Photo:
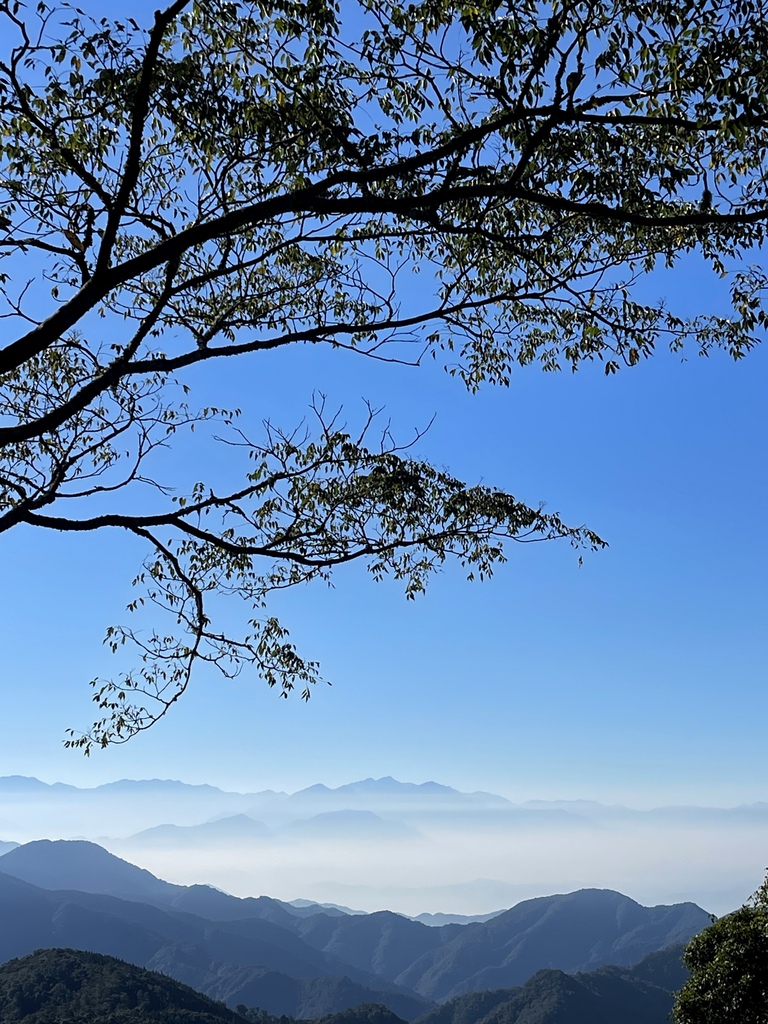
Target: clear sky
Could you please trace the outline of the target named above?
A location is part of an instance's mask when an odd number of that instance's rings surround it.
[[[338,574],[333,591],[319,586],[281,596],[279,608],[302,650],[319,659],[333,687],[317,687],[309,704],[280,700],[255,677],[228,683],[201,675],[174,713],[144,737],[87,759],[61,748],[65,729],[91,723],[88,680],[118,668],[100,642],[106,625],[121,620],[141,551],[120,534],[86,539],[17,531],[3,538],[1,635],[5,699],[0,724],[0,772],[92,785],[119,777],[168,777],[238,789],[294,789],[319,781],[332,785],[380,774],[418,782],[431,778],[464,789],[485,788],[517,799],[585,797],[638,805],[681,802],[730,804],[768,799],[768,746],[765,742],[768,682],[768,587],[766,417],[768,348],[735,364],[724,354],[701,360],[692,349],[685,360],[666,354],[607,380],[598,369],[547,376],[534,367],[516,372],[509,390],[488,389],[473,397],[432,363],[416,369],[372,363],[346,354],[301,349],[251,358],[241,366],[189,375],[195,401],[243,406],[245,424],[255,432],[264,417],[290,427],[304,415],[314,389],[325,392],[352,425],[363,416],[362,398],[383,407],[398,438],[436,419],[416,451],[468,480],[497,485],[598,531],[611,545],[578,567],[576,554],[563,544],[519,546],[489,584],[467,584],[457,567],[449,567],[417,602],[406,602],[396,584],[375,585],[358,567]],[[690,266],[654,280],[652,287],[691,312],[717,307],[709,282]],[[174,468],[191,483],[207,474],[185,451]],[[137,15],[155,5],[135,3]]]
[[[266,415],[288,425],[300,418],[314,387],[345,406],[350,423],[361,414],[361,396],[383,406],[401,437],[437,416],[419,451],[464,477],[504,486],[531,503],[542,501],[572,522],[587,522],[611,543],[579,568],[575,552],[561,544],[518,546],[490,584],[468,584],[455,566],[436,578],[425,598],[406,603],[396,584],[377,585],[355,568],[338,575],[336,588],[311,587],[282,597],[279,608],[303,649],[319,658],[334,687],[318,687],[309,704],[280,700],[255,678],[229,683],[201,677],[172,716],[147,735],[90,759],[60,749],[64,729],[91,721],[86,680],[114,669],[100,641],[105,625],[121,619],[140,551],[118,534],[96,540],[19,532],[5,539],[2,635],[6,700],[0,728],[0,774],[22,773],[86,785],[117,777],[173,777],[234,787],[292,789],[318,780],[333,784],[384,773],[416,781],[432,778],[463,788],[486,788],[515,797],[580,796],[626,801],[742,801],[768,798],[766,783],[766,516],[765,403],[768,351],[758,351],[736,366],[724,356],[686,361],[666,356],[609,380],[593,372],[552,376],[530,369],[516,373],[511,388],[472,396],[432,365],[414,371],[301,348],[283,358],[258,358],[211,383],[192,380],[196,398],[241,402],[251,423]],[[680,273],[668,285],[696,301],[696,281]],[[202,467],[191,466],[189,480],[206,476]]]

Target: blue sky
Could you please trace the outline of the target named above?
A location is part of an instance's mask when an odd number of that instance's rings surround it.
[[[736,802],[766,798],[766,546],[764,542],[766,487],[764,400],[768,378],[768,353],[759,350],[737,365],[723,355],[705,359],[666,356],[610,379],[591,371],[553,376],[531,369],[516,372],[511,388],[471,396],[432,364],[418,370],[383,366],[345,355],[302,349],[191,382],[198,401],[236,401],[253,427],[265,415],[288,425],[301,417],[315,388],[344,405],[350,424],[362,413],[361,397],[384,407],[400,437],[436,416],[418,451],[470,480],[497,484],[599,531],[611,547],[578,567],[576,554],[563,544],[517,546],[490,584],[468,584],[456,566],[436,578],[424,599],[407,603],[394,583],[376,585],[355,567],[337,575],[335,589],[311,587],[281,597],[279,608],[302,648],[320,659],[333,688],[317,687],[310,704],[280,700],[255,678],[229,683],[201,676],[174,714],[147,735],[87,760],[59,748],[65,728],[91,721],[86,680],[115,668],[100,641],[105,625],[120,620],[140,551],[118,535],[97,540],[20,532],[5,541],[5,605],[1,631],[8,687],[0,735],[0,774],[22,773],[87,785],[118,777],[175,777],[236,788],[296,788],[315,781],[337,784],[356,778],[389,774],[418,782],[431,777],[461,788],[484,788],[518,798],[583,796],[622,802]],[[667,285],[695,303],[700,281],[681,272]],[[204,475],[196,465],[181,465],[190,480]]]
[[[278,606],[301,649],[320,660],[333,688],[318,687],[310,703],[280,700],[255,677],[228,683],[201,675],[175,712],[147,735],[86,760],[60,747],[66,727],[87,726],[92,717],[87,680],[117,668],[100,642],[106,625],[121,620],[141,551],[120,535],[85,539],[18,531],[4,538],[1,634],[6,695],[0,727],[0,774],[27,774],[89,786],[118,777],[170,777],[240,789],[295,789],[320,780],[330,785],[379,775],[492,790],[516,799],[585,797],[640,805],[677,802],[730,803],[768,799],[768,752],[764,739],[768,683],[765,396],[768,391],[768,351],[758,350],[737,365],[720,353],[708,359],[665,355],[606,380],[598,368],[551,376],[532,368],[516,371],[510,389],[487,389],[473,397],[432,362],[418,369],[378,364],[342,353],[299,349],[188,377],[197,402],[243,406],[245,425],[256,431],[263,417],[290,427],[304,415],[314,390],[324,392],[352,425],[363,416],[363,398],[384,409],[396,436],[404,439],[436,417],[416,452],[466,479],[497,485],[598,531],[611,547],[577,565],[577,555],[563,544],[518,546],[490,584],[467,584],[458,567],[448,567],[421,600],[407,603],[395,584],[376,585],[356,567],[338,574],[334,590],[315,587],[281,596]],[[689,312],[718,307],[708,281],[690,265],[656,278],[652,287]],[[205,469],[184,451],[172,468],[190,483],[205,476]]]

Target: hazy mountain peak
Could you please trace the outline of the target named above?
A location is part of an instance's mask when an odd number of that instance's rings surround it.
[[[409,919],[433,927],[440,927],[451,924],[458,924],[463,925],[473,923],[484,923],[506,912],[505,908],[488,914],[476,915],[470,915],[443,913],[422,913],[416,916],[408,915]]]
[[[309,818],[299,819],[286,823],[280,830],[281,835],[309,838],[344,836],[346,841],[355,838],[365,839],[406,838],[416,837],[419,833],[411,827],[401,822],[385,819],[371,811],[359,809],[341,809],[321,812]]]
[[[129,837],[127,841],[141,844],[165,844],[182,843],[187,847],[214,842],[242,840],[246,841],[268,836],[270,831],[266,824],[245,814],[238,814],[220,817],[195,825],[177,825],[170,823],[165,823],[143,830]]]
[[[77,788],[60,782],[49,784],[36,778],[18,775],[0,777],[0,792],[9,794],[54,791],[58,792],[67,791],[74,792]]]
[[[355,909],[340,904],[323,902],[319,903],[315,901],[306,899],[296,899],[288,901],[281,901],[285,905],[301,910],[317,908],[321,910],[334,910],[350,916],[365,916],[368,912]]]
[[[413,793],[426,794],[430,793],[453,794],[459,792],[450,787],[431,781],[420,783],[402,782],[390,776],[386,776],[378,779],[370,778],[349,783],[336,788],[334,792],[338,793],[353,792],[366,792],[396,794],[408,794]]]
[[[317,795],[334,791],[324,784],[318,783],[297,791],[290,796],[295,797],[309,795]]]
[[[2,872],[44,889],[61,890],[71,889],[91,893],[104,893],[132,895],[157,895],[177,887],[156,877],[148,871],[119,858],[95,843],[82,840],[38,840],[15,848],[4,854],[2,860]]]
[[[208,794],[224,794],[223,790],[208,784],[193,784],[185,783],[179,780],[170,780],[152,779],[140,780],[122,779],[95,787],[97,791],[116,791],[166,793],[170,792]]]

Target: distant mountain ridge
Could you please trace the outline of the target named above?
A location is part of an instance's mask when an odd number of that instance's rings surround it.
[[[150,872],[114,855],[98,845],[85,840],[40,840],[21,846],[17,845],[0,859],[0,871],[42,889],[69,891],[107,895],[123,899],[142,902],[222,920],[234,920],[245,917],[275,918],[280,922],[292,916],[299,917],[318,910],[318,905],[305,901],[303,908],[266,897],[238,898],[206,885],[181,886],[159,879]],[[323,908],[324,913],[344,913]]]
[[[79,787],[61,782],[47,783],[34,777],[15,775],[11,776],[0,776],[0,793],[68,792],[73,793],[109,793],[129,790],[134,792],[163,791],[219,794],[228,792],[208,784],[195,784],[185,783],[178,780],[136,780],[122,779],[92,787]],[[260,795],[255,793],[237,795]]]
[[[290,838],[292,828],[298,833],[303,829],[294,823],[318,819],[311,828],[321,827],[323,814],[346,814],[348,827],[361,827],[363,816],[383,816],[384,823],[376,823],[380,835],[407,837],[412,826],[406,819],[427,811],[432,815],[453,815],[461,811],[468,813],[489,813],[513,807],[505,798],[487,793],[465,793],[435,782],[416,783],[400,782],[392,778],[366,779],[333,788],[320,783],[289,794],[272,790],[238,793],[207,785],[193,785],[174,780],[120,780],[85,789],[60,783],[49,784],[27,776],[0,777],[0,804],[5,801],[8,821],[31,809],[35,801],[42,801],[46,808],[44,817],[49,820],[54,807],[67,808],[74,833],[87,834],[87,820],[102,822],[102,836],[111,834],[114,839],[158,842],[164,839],[171,842],[214,836],[213,821],[230,818],[239,823],[244,836],[257,839],[262,829],[292,827],[280,834]],[[198,828],[199,834],[175,832],[180,828]],[[145,833],[154,828],[166,829],[149,836]],[[140,827],[131,828],[131,823],[144,818]],[[258,825],[248,827],[245,818],[254,820]]]
[[[251,791],[230,791],[208,784],[185,783],[179,780],[149,779],[142,780],[122,779],[92,787],[79,787],[61,782],[47,783],[34,777],[14,775],[10,776],[0,776],[0,792],[65,791],[83,793],[130,791],[163,791],[252,796],[302,797],[308,795],[361,792],[373,792],[456,795],[472,796],[445,785],[432,781],[421,783],[401,782],[390,776],[377,779],[369,778],[333,787],[320,783],[298,790],[291,794],[273,790]],[[506,803],[505,798],[490,794],[480,794]]]
[[[729,807],[686,805],[664,805],[642,810],[618,804],[607,805],[594,800],[578,799],[527,800],[517,804],[503,796],[484,791],[465,792],[434,781],[420,783],[402,782],[390,776],[359,780],[333,787],[317,783],[290,793],[275,790],[243,791],[225,790],[209,784],[194,784],[171,779],[117,780],[92,787],[81,787],[60,782],[48,783],[31,776],[0,776],[0,795],[47,796],[111,796],[115,794],[145,797],[158,794],[168,794],[178,797],[231,797],[241,801],[257,799],[294,803],[306,801],[322,802],[331,799],[362,796],[410,798],[436,798],[447,801],[473,803],[479,806],[513,809],[522,813],[549,812],[583,816],[626,816],[656,819],[671,816],[681,819],[711,814],[735,817],[748,814],[768,817],[768,801],[757,801]]]
[[[432,781],[428,781],[420,784],[412,783],[404,783],[389,776],[376,779],[370,777],[364,780],[354,782],[337,787],[337,791],[357,791],[374,789],[379,791],[385,789],[389,791],[427,793],[457,793],[457,789]]]
[[[443,913],[423,913],[415,916],[411,916],[410,919],[433,927],[439,927],[444,925],[453,924],[483,923],[505,912],[504,909],[490,913],[481,915],[463,915]]]
[[[373,966],[376,973],[438,1002],[465,992],[520,985],[543,966],[570,972],[588,971],[608,963],[627,965],[662,947],[686,941],[710,922],[709,915],[694,904],[646,908],[621,894],[606,890],[583,890],[569,894],[528,900],[486,922],[426,929],[417,923],[387,912],[360,917],[324,918],[320,915],[294,922],[293,929],[306,941],[359,967]]]
[[[329,1000],[341,996],[342,1006],[331,1002],[321,1007],[324,1014],[362,1002],[391,1002],[411,1019],[429,1007],[429,1001],[308,945],[290,931],[270,921],[254,917],[226,922],[100,894],[46,890],[0,873],[0,919],[5,923],[0,933],[0,963],[26,955],[37,949],[68,947],[102,953],[151,970],[158,970],[207,994],[222,996],[223,979],[227,979],[226,998],[233,1006],[242,1001],[242,990],[247,990],[254,1003],[271,1011],[280,1009],[283,995],[274,978],[283,978],[290,987],[296,980],[316,982],[316,990],[326,984]],[[338,979],[347,978],[346,990]]]
[[[14,794],[18,793],[25,794],[44,791],[67,792],[80,792],[79,788],[64,783],[58,782],[50,784],[41,781],[34,777],[13,775],[0,777],[0,793]]]

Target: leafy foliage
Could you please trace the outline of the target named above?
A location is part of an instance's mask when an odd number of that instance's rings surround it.
[[[675,1024],[766,1024],[768,1018],[768,878],[747,903],[733,913],[715,922],[691,941],[685,949],[684,962],[692,974],[679,993],[674,1009]]]
[[[400,1018],[385,1006],[379,1004],[369,1003],[320,1018],[320,1024],[405,1024]]]
[[[403,1020],[382,1004],[366,1003],[358,1006],[316,1018],[318,1024],[406,1024]],[[241,1004],[236,1007],[238,1013],[253,1024],[306,1024],[288,1016],[275,1016],[259,1008],[248,1008]]]
[[[236,1006],[236,1012],[253,1024],[292,1024],[297,1019],[286,1015],[276,1015],[268,1013],[267,1011],[258,1007],[248,1007],[241,1003]]]
[[[299,654],[268,606],[275,590],[328,577],[342,562],[361,561],[376,578],[390,572],[413,597],[447,558],[457,558],[470,575],[489,575],[510,542],[565,538],[579,548],[601,548],[599,536],[489,487],[468,486],[417,458],[372,420],[353,432],[316,400],[314,429],[267,429],[259,442],[234,430],[235,411],[189,407],[183,371],[198,364],[304,344],[346,349],[363,357],[416,363],[431,353],[470,388],[508,383],[513,366],[538,362],[548,371],[596,360],[610,374],[650,357],[657,346],[723,349],[738,359],[759,341],[765,325],[763,269],[744,262],[765,240],[768,115],[765,10],[749,0],[573,0],[465,3],[334,0],[173,0],[149,26],[89,18],[71,5],[1,0],[0,19],[7,54],[0,64],[0,281],[6,339],[0,348],[0,532],[22,524],[55,531],[127,531],[148,545],[140,598],[170,612],[171,629],[146,635],[125,626],[110,629],[110,644],[137,643],[139,667],[122,678],[93,684],[102,719],[69,744],[85,749],[127,739],[160,719],[184,691],[196,664],[206,661],[230,676],[250,666],[285,695],[297,685],[306,697],[319,667]],[[201,482],[171,501],[155,457],[181,431],[206,423],[252,460],[238,488],[220,492]],[[717,278],[729,277],[732,314],[687,317],[648,297],[644,276],[696,252]],[[212,623],[212,596],[234,593],[254,610],[245,635],[230,636]],[[423,284],[416,295],[403,292],[402,281],[419,272]],[[147,487],[158,507],[145,512]]]

